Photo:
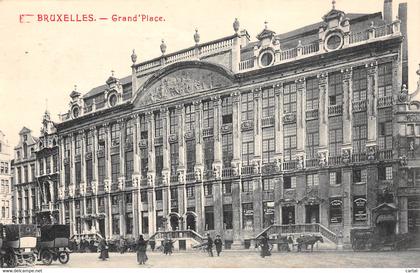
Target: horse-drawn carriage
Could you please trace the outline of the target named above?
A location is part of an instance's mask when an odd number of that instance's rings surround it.
[[[407,249],[411,241],[411,236],[407,234],[396,234],[389,236],[381,236],[375,228],[372,227],[368,228],[356,228],[351,230],[350,236],[352,247],[354,251],[364,251],[362,250],[378,251],[387,248],[394,250],[400,250]]]
[[[40,228],[41,233],[36,245],[38,254],[38,260],[42,261],[44,264],[49,265],[54,261],[58,260],[62,264],[66,264],[69,260],[69,243],[70,229],[68,225],[45,225]]]
[[[6,225],[2,226],[2,233],[4,236],[2,244],[2,264],[6,264],[7,267],[15,267],[19,265],[33,265],[36,259],[35,250],[36,250],[37,234],[37,229],[36,225],[19,225],[13,224],[11,225]]]

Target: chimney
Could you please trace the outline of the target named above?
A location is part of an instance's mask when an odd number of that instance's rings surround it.
[[[398,9],[398,15],[399,19],[401,22],[400,29],[401,33],[404,37],[403,43],[402,44],[402,84],[406,84],[408,87],[408,46],[407,25],[407,3],[400,3]]]
[[[388,24],[392,22],[392,0],[384,0],[383,17],[384,21]]]

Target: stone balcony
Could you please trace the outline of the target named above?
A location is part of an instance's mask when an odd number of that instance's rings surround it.
[[[359,112],[366,111],[367,107],[367,102],[366,100],[363,100],[359,101],[353,101],[352,104],[352,111],[355,112]]]
[[[319,113],[318,109],[309,109],[311,110],[306,110],[306,120],[317,119],[318,119],[319,115]]]
[[[343,111],[342,105],[341,104],[339,105],[332,105],[328,106],[328,116],[331,116],[342,115]]]
[[[389,107],[393,105],[393,97],[391,96],[386,96],[384,97],[379,97],[377,102],[377,106],[378,108]]]

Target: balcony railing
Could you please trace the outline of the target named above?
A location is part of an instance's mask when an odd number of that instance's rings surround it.
[[[353,112],[357,112],[366,111],[367,107],[367,105],[366,100],[363,100],[359,101],[353,101],[352,104],[352,108]]]
[[[296,160],[292,160],[288,161],[284,161],[283,164],[283,170],[287,171],[288,170],[292,170],[297,169],[298,161]]]
[[[387,150],[379,150],[378,153],[378,159],[381,160],[388,160],[393,159],[393,150],[391,149]]]
[[[366,153],[353,153],[352,156],[352,162],[362,162],[367,160]]]
[[[308,168],[315,167],[319,167],[319,159],[317,158],[309,158],[311,159],[306,159],[306,167]]]
[[[224,178],[233,177],[237,175],[234,170],[234,168],[230,167],[224,167],[222,170],[222,178]]]
[[[378,98],[377,107],[389,107],[393,105],[393,97],[391,96],[388,96],[384,97],[380,97]]]
[[[341,115],[343,111],[342,110],[342,105],[330,105],[332,106],[328,106],[328,115],[330,116]]]
[[[131,188],[133,185],[131,178],[130,180],[125,180],[125,187],[127,188]]]
[[[261,123],[262,127],[269,127],[274,125],[275,120],[274,116],[268,116],[270,117],[266,117],[262,118]]]
[[[244,165],[246,166],[242,166],[241,171],[241,175],[253,175],[254,173],[254,166],[250,165]]]
[[[210,180],[214,179],[214,174],[213,170],[204,170],[204,179],[206,180]]]
[[[248,59],[250,60],[245,60],[240,62],[239,65],[239,70],[246,70],[250,69],[254,67],[254,59]]]
[[[306,119],[317,119],[319,115],[319,113],[318,109],[312,109],[310,110],[306,110]]]
[[[341,156],[329,156],[328,159],[328,165],[332,166],[341,164],[342,161]]]
[[[204,128],[202,131],[203,137],[209,137],[213,136],[213,129],[212,127],[210,128]]]
[[[187,172],[186,175],[186,181],[195,181],[195,173],[193,172]]]
[[[147,186],[148,184],[148,182],[147,177],[141,177],[140,181],[140,185],[143,186]]]

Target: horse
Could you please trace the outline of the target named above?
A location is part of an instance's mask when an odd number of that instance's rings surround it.
[[[297,251],[299,252],[303,249],[307,250],[307,248],[310,244],[311,248],[311,252],[313,252],[313,245],[318,241],[320,241],[322,243],[324,242],[323,237],[318,235],[305,235],[298,238],[297,239],[298,247]]]

